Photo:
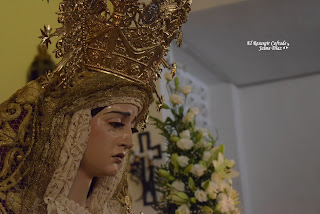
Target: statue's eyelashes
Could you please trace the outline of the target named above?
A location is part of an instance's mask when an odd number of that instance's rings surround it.
[[[126,125],[125,124],[120,122],[110,122],[109,124],[114,128],[122,127]]]
[[[125,126],[125,124],[120,122],[110,122],[110,124],[113,128],[117,128]],[[138,132],[139,131],[135,128],[131,128],[131,130],[133,134]]]

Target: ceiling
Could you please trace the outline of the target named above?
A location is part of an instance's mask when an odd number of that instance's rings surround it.
[[[189,70],[195,73],[207,82],[218,81],[230,82],[240,87],[267,82],[314,74],[320,72],[320,15],[319,11],[320,5],[320,0],[231,0],[193,0],[193,8],[188,21],[183,27],[184,41],[181,49],[173,48],[175,59]],[[247,41],[285,41],[289,43],[288,49],[280,50],[259,51],[259,47],[247,45]]]

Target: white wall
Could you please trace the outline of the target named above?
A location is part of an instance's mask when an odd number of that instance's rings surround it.
[[[225,156],[226,158],[234,160],[236,163],[235,169],[240,172],[240,176],[233,179],[233,186],[240,194],[241,207],[242,213],[247,213],[246,208],[248,204],[247,196],[246,171],[245,167],[243,166],[244,160],[242,160],[244,151],[242,151],[243,147],[238,139],[240,138],[240,134],[238,129],[239,123],[237,115],[238,110],[238,102],[237,98],[238,94],[237,88],[233,85],[228,83],[218,83],[210,86],[208,90],[210,107],[209,105],[209,113],[210,117],[207,119],[211,120],[214,125],[213,129],[217,129],[218,139],[217,144],[225,144]]]
[[[212,114],[210,119],[214,121],[215,126],[219,131],[220,142],[226,144],[226,156],[236,161],[241,177],[235,181],[235,186],[241,193],[243,214],[312,214],[319,213],[320,209],[320,125],[320,75],[242,88],[237,88],[231,84],[222,83],[211,86],[210,91],[211,96],[210,107]]]
[[[244,88],[239,90],[239,107],[241,114],[239,116],[241,123],[240,130],[242,134],[240,140],[243,144],[244,154],[239,154],[244,157],[244,163],[247,173],[249,207],[246,214],[312,214],[319,213],[320,209],[320,140],[320,75],[313,76]]]

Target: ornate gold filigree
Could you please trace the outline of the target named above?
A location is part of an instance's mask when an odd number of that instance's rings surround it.
[[[183,34],[181,30],[178,34],[177,38],[177,42],[176,42],[179,48],[182,44]]]
[[[158,102],[157,103],[157,111],[160,111],[162,109],[164,101],[164,96],[163,98],[162,94]]]
[[[38,37],[41,38],[41,45],[45,45],[48,49],[48,44],[51,44],[51,39],[50,41],[52,29],[50,26],[49,24],[47,27],[45,25],[43,31],[41,28],[40,30],[42,35]]]
[[[172,78],[176,75],[177,69],[177,65],[175,61],[172,65],[171,72]]]
[[[63,25],[51,34],[51,27],[46,27],[41,31],[43,35],[41,36],[43,43],[48,44],[51,36],[61,36],[56,45],[56,57],[63,57],[57,68],[54,72],[59,74],[59,86],[69,84],[72,80],[75,74],[80,72],[81,68],[87,68],[95,71],[109,73],[122,77],[134,82],[139,82],[148,85],[156,92],[154,81],[160,77],[160,64],[167,65],[163,57],[167,54],[168,48],[172,40],[177,38],[180,45],[181,43],[181,25],[186,22],[191,6],[191,0],[153,0],[148,4],[134,0],[112,0],[108,1],[102,0],[63,0],[60,4],[58,13],[59,17],[58,21]],[[157,95],[160,100],[161,97]]]
[[[1,131],[0,129],[0,145],[3,146],[7,146],[14,147],[16,144],[15,139],[17,135],[16,133],[11,127],[8,122],[5,122]],[[1,176],[2,172],[1,174],[0,172],[0,178]]]
[[[17,185],[28,171],[25,167],[24,162],[31,150],[33,142],[32,133],[30,129],[30,125],[35,118],[32,117],[35,109],[34,106],[37,102],[41,93],[41,88],[40,84],[36,82],[33,82],[24,87],[25,88],[18,91],[7,101],[0,105],[0,130],[0,205],[0,210],[3,211],[5,205],[6,209],[10,209],[16,213],[21,209],[21,200],[20,187]]]

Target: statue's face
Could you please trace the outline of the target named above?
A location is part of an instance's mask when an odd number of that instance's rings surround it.
[[[135,124],[135,119],[138,113],[138,109],[135,105],[129,104],[115,104],[105,108],[92,118],[91,125],[91,130],[86,150],[82,160],[80,166],[90,177],[112,176],[116,175],[119,169],[119,164],[124,161],[124,156],[127,155],[128,149],[132,148],[133,144],[132,137],[132,130]]]

